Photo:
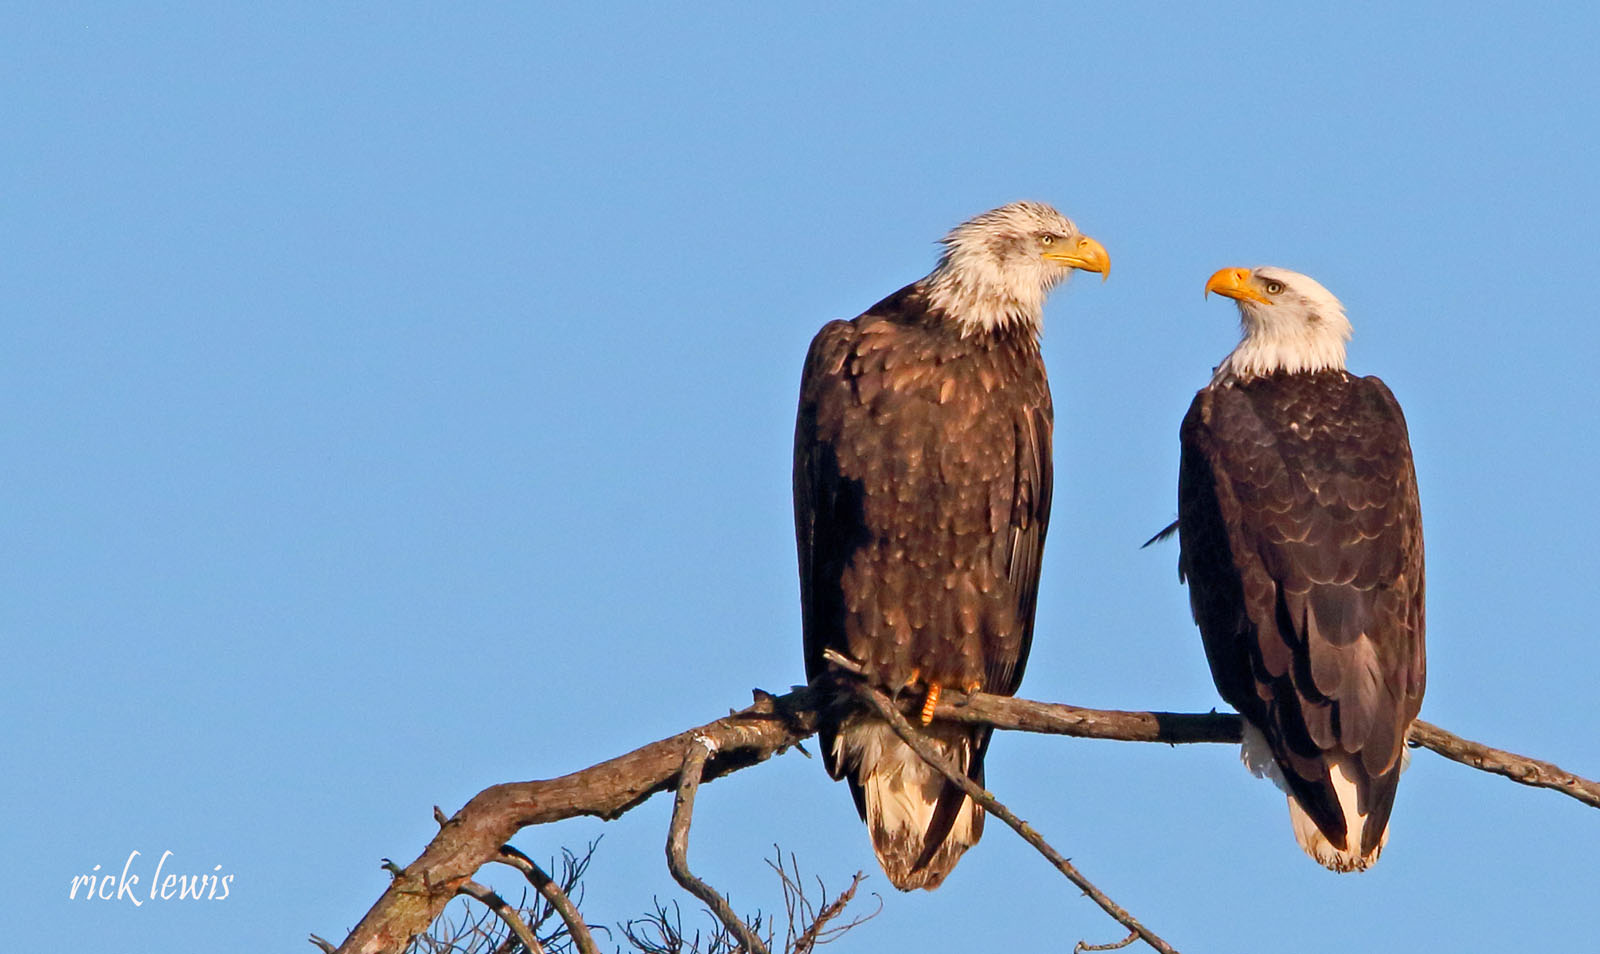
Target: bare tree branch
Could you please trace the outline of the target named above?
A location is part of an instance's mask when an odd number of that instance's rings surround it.
[[[1068,879],[1107,913],[1162,954],[1177,954],[1175,949],[1102,892],[1028,824],[1021,819],[931,747],[906,719],[888,698],[864,681],[857,681],[854,687],[858,696],[889,723],[899,737],[927,763],[937,769],[987,811],[998,817],[1038,851]]]
[[[934,718],[1024,731],[1123,741],[1162,742],[1170,744],[1240,742],[1242,721],[1237,714],[1212,712],[1204,714],[1100,710],[978,693],[962,698],[960,693],[950,693],[936,708]],[[1533,787],[1548,788],[1600,809],[1600,783],[1577,775],[1551,763],[1494,748],[1462,738],[1426,721],[1416,720],[1407,735],[1410,745],[1426,748],[1446,758]]]
[[[811,923],[794,941],[790,954],[809,954],[816,946],[827,943],[842,933],[858,926],[873,915],[855,919],[827,930],[827,924],[843,912],[854,896],[864,876],[859,871],[853,878],[851,884],[833,901],[824,906]]]
[[[1600,783],[1579,776],[1551,763],[1515,754],[1461,738],[1437,726],[1419,720],[1414,722],[1407,739],[1413,745],[1423,747],[1449,759],[1489,773],[1500,775],[1525,785],[1558,791],[1593,807],[1600,808]]]
[[[459,896],[460,905],[452,904],[430,928],[428,932],[416,938],[407,949],[407,954],[498,954],[503,946],[510,946],[520,950],[521,946],[515,935],[494,911],[483,905],[472,904],[467,896]],[[451,908],[459,908],[461,913],[459,921],[452,919]],[[536,934],[539,927],[528,919]]]
[[[470,880],[457,889],[457,893],[476,899],[498,915],[530,954],[544,954],[544,948],[532,931],[513,907],[509,904],[495,891],[475,881]]]
[[[1091,945],[1082,939],[1076,943],[1073,950],[1073,954],[1082,954],[1082,952],[1098,952],[1119,950],[1127,947],[1140,938],[1136,930],[1120,941],[1106,944]]]
[[[706,760],[703,782],[759,763],[814,734],[822,690],[804,686],[779,697],[758,691],[754,706],[557,779],[498,784],[479,793],[443,825],[439,833],[416,860],[402,870],[340,947],[339,954],[399,954],[413,935],[424,932],[462,886],[522,828],[583,815],[612,820],[658,792],[671,790],[679,775],[685,748],[693,736],[704,735],[716,744],[716,752]],[[990,724],[998,728],[1127,741],[1180,743],[1240,741],[1240,721],[1236,715],[1097,710],[990,695],[953,693],[936,707],[935,718]],[[1469,742],[1419,720],[1414,726],[1409,740],[1453,760],[1527,784],[1557,791],[1600,809],[1600,784],[1547,763]]]
[[[599,954],[599,950],[587,925],[576,907],[568,896],[552,878],[528,856],[510,844],[501,846],[498,860],[519,870],[562,919],[580,954]],[[575,875],[582,873],[580,868]]]
[[[680,885],[705,904],[740,942],[748,954],[771,954],[753,929],[736,914],[723,896],[690,871],[687,860],[688,833],[692,818],[695,797],[706,762],[715,750],[713,741],[703,736],[696,736],[690,741],[683,760],[666,847],[669,871]]]
[[[416,860],[400,873],[339,948],[340,954],[399,954],[411,937],[423,932],[454,895],[456,889],[496,855],[519,829],[583,815],[614,819],[676,781],[689,739],[702,734],[717,742],[717,753],[708,760],[703,776],[706,781],[759,763],[815,732],[819,695],[806,687],[777,698],[761,691],[752,707],[574,773],[552,780],[497,784],[482,791],[456,813]]]
[[[677,901],[672,901],[670,912],[667,905],[656,899],[654,912],[621,925],[623,936],[631,947],[640,954],[735,954],[739,943],[723,923],[708,911],[702,911],[713,925],[713,932],[703,937],[698,929],[690,936],[683,927],[681,911]]]
[[[1235,714],[1214,712],[1193,714],[1156,711],[1101,710],[979,693],[964,696],[958,692],[952,692],[936,706],[935,719],[990,725],[997,728],[1094,739],[1179,744],[1202,743],[1239,743],[1242,737],[1241,718]]]

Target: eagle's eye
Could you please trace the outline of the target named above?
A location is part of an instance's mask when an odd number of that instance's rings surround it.
[[[1049,233],[1045,233],[1040,236],[1040,241],[1042,245],[1048,246],[1052,244],[1055,238],[1053,234]]]
[[[1280,281],[1270,280],[1265,285],[1266,292],[1271,295],[1276,295],[1280,293],[1284,290],[1284,285]]]

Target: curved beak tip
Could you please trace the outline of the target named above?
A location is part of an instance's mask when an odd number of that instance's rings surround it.
[[[1207,298],[1211,292],[1240,301],[1249,301],[1268,304],[1269,300],[1253,286],[1251,270],[1244,268],[1225,268],[1217,271],[1208,279],[1205,289]]]
[[[1088,236],[1080,236],[1077,245],[1079,255],[1084,264],[1080,267],[1101,273],[1103,283],[1108,280],[1111,264],[1108,252],[1101,243]]]

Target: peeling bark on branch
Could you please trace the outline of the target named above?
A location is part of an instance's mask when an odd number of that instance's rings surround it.
[[[422,855],[401,871],[338,950],[342,954],[399,954],[414,935],[424,932],[462,886],[522,828],[583,815],[614,819],[658,792],[674,790],[689,741],[701,735],[717,746],[704,768],[704,782],[762,762],[813,734],[817,723],[818,690],[805,686],[778,697],[759,692],[752,707],[560,778],[494,785],[480,793],[444,824]],[[1185,743],[1240,741],[1240,721],[1236,715],[1097,710],[982,694],[963,699],[956,694],[938,705],[935,718],[991,724],[998,728],[1127,741]],[[1470,742],[1420,720],[1413,727],[1409,740],[1455,761],[1532,786],[1550,788],[1600,809],[1600,784],[1548,763]]]

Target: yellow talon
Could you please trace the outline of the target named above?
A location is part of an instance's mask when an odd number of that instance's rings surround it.
[[[931,684],[928,688],[924,705],[921,712],[921,724],[926,725],[931,723],[942,688],[937,684]]]

